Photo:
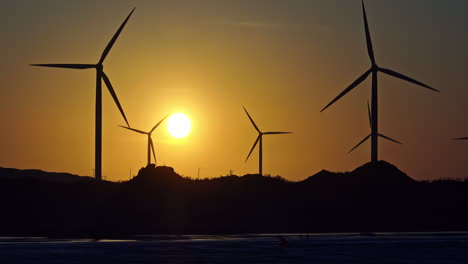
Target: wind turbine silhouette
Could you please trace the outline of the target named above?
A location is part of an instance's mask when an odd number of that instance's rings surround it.
[[[73,69],[96,69],[96,92],[95,115],[95,177],[98,181],[102,179],[102,169],[101,165],[102,157],[102,86],[101,88],[103,79],[107,87],[126,123],[128,127],[130,127],[129,123],[121,106],[116,94],[108,77],[103,70],[103,64],[106,57],[135,9],[134,7],[133,9],[118,29],[104,50],[97,64],[30,64],[32,66],[62,68]]]
[[[367,140],[371,137],[372,134],[370,134],[367,136],[351,149],[348,153],[350,153],[357,148]],[[372,128],[372,116],[369,105],[369,101],[367,104],[368,115],[369,119],[369,123],[371,130]],[[398,141],[384,135],[379,133],[378,136],[393,142],[395,143],[402,144],[402,143]]]
[[[149,132],[145,132],[141,130],[139,130],[132,128],[119,125],[121,127],[138,133],[147,135],[148,139],[147,155],[148,161],[147,160],[147,165],[150,165],[151,163],[151,152],[153,153],[154,161],[155,165],[156,163],[156,157],[153,142],[151,136],[152,132],[171,114],[168,114],[155,125]]]
[[[246,113],[252,124],[258,133],[258,136],[251,149],[245,161],[246,162],[255,148],[258,143],[259,143],[259,175],[263,175],[262,172],[262,161],[263,155],[262,150],[263,152],[262,143],[262,139],[263,135],[285,134],[289,134],[293,132],[261,132],[246,109],[243,107]]]
[[[352,83],[319,112],[322,112],[365,80],[372,73],[371,108],[371,136],[370,134],[371,142],[371,161],[374,162],[378,161],[378,139],[379,135],[378,128],[378,98],[377,75],[379,71],[386,74],[412,83],[437,92],[439,91],[423,83],[395,71],[388,69],[379,67],[376,62],[374,55],[371,38],[368,25],[364,2],[362,0],[362,7],[368,53],[371,63],[371,67],[363,74]]]

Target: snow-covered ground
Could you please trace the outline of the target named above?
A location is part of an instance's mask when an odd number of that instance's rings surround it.
[[[0,238],[0,263],[111,263],[295,263],[468,263],[468,234],[408,234],[365,234],[371,236],[361,236],[354,234],[337,234],[321,235],[301,236],[297,234],[285,234],[281,235],[287,240],[287,245],[282,245],[276,235],[213,236],[139,236],[132,240],[104,240],[94,241],[85,239],[79,240],[50,240],[42,238]]]

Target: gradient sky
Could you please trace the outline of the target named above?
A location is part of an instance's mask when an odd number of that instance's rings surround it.
[[[244,160],[257,135],[241,108],[244,104],[262,130],[294,131],[293,135],[269,136],[264,139],[264,173],[282,176],[290,180],[301,180],[323,169],[334,171],[350,170],[370,160],[370,141],[351,154],[346,152],[369,133],[366,104],[370,96],[370,79],[322,113],[318,111],[370,66],[366,50],[360,0],[251,1],[131,1],[125,0],[105,1],[19,0],[4,2],[0,11],[2,62],[0,66],[1,93],[0,102],[0,166],[61,171],[90,176],[94,165],[94,127],[95,71],[29,67],[29,63],[95,63],[117,28],[133,7],[138,7],[106,59],[105,67],[132,126],[147,131],[168,112],[183,112],[192,119],[192,133],[182,140],[171,138],[163,124],[153,135],[159,164],[171,166],[182,175],[196,177],[199,167],[203,178],[227,175],[231,169],[238,175],[257,172],[258,158],[257,151],[245,165]],[[418,180],[453,177],[468,178],[468,142],[449,140],[455,137],[468,136],[468,34],[468,1],[460,0],[372,0],[366,4],[377,64],[399,71],[440,90],[441,94],[383,75],[379,75],[380,114],[379,129],[384,134],[404,142],[401,146],[381,140],[379,155]],[[108,91],[103,86],[103,175],[109,180],[127,180],[131,168],[133,173],[146,164],[146,137],[117,127],[125,124]]]

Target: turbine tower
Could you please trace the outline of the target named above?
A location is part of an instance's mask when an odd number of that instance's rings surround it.
[[[348,153],[350,153],[357,148],[367,140],[371,137],[372,134],[370,134],[367,136],[351,149]],[[393,142],[395,143],[402,144],[402,143],[398,141],[384,135],[379,133],[378,136]],[[369,123],[371,130],[372,128],[372,117],[369,105],[369,103],[368,102],[367,107],[369,119]]]
[[[245,161],[246,162],[255,148],[258,143],[259,143],[259,175],[263,175],[262,172],[262,161],[263,155],[262,150],[263,152],[262,143],[262,139],[263,135],[285,134],[289,134],[293,132],[261,132],[244,106],[244,111],[245,111],[252,124],[258,133],[258,136],[251,149]]]
[[[170,115],[168,114],[155,125],[149,132],[145,132],[141,130],[139,130],[132,128],[119,125],[121,127],[138,133],[147,135],[148,139],[147,154],[147,165],[150,165],[151,163],[151,152],[153,153],[154,161],[155,165],[156,163],[156,157],[153,142],[151,136],[152,132]]]
[[[379,72],[401,79],[426,88],[438,92],[439,91],[423,83],[397,72],[389,69],[383,68],[377,65],[374,55],[371,38],[368,25],[364,2],[362,0],[363,21],[364,19],[365,32],[367,45],[367,49],[371,64],[370,69],[360,76],[319,112],[322,112],[365,80],[372,73],[371,107],[371,136],[370,134],[371,142],[371,161],[374,162],[378,161],[378,139],[379,135],[378,128],[378,95],[377,76]]]
[[[131,16],[135,9],[134,7],[133,9],[118,29],[104,50],[97,64],[31,64],[31,66],[50,67],[72,69],[96,69],[96,92],[95,115],[95,177],[98,181],[102,179],[102,169],[101,165],[102,157],[102,86],[102,80],[103,80],[125,121],[128,127],[130,127],[129,123],[121,106],[116,94],[108,77],[104,72],[103,67],[104,61],[122,30]]]

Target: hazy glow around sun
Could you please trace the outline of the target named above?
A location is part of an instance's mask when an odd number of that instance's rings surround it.
[[[189,133],[191,129],[191,124],[190,120],[185,114],[179,113],[175,113],[170,116],[168,120],[167,125],[168,131],[171,136],[177,138],[181,138],[186,137]]]

